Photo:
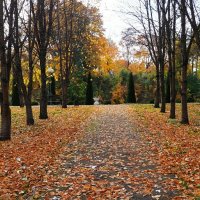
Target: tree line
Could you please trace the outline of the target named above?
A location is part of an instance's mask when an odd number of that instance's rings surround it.
[[[138,8],[133,11],[128,12],[137,22],[138,26],[133,25],[124,33],[127,38],[134,35],[131,40],[132,40],[133,44],[142,46],[146,48],[150,56],[151,60],[146,63],[147,68],[154,65],[156,69],[156,88],[154,106],[155,108],[159,108],[161,102],[161,112],[166,112],[166,89],[169,89],[170,109],[170,119],[176,119],[176,100],[177,90],[176,86],[177,80],[177,74],[178,68],[180,68],[181,84],[180,92],[181,96],[181,123],[185,124],[189,124],[188,107],[187,97],[188,89],[187,85],[188,77],[188,66],[192,64],[192,70],[198,73],[198,51],[200,50],[199,39],[200,38],[199,31],[200,21],[198,13],[198,1],[190,0],[183,0],[179,1],[175,0],[158,0],[154,1],[148,0],[138,0]],[[166,70],[168,74],[169,88],[166,88],[165,81],[165,76]],[[195,59],[194,54],[197,55]],[[199,85],[195,86],[199,88]]]
[[[61,86],[62,102],[62,107],[67,108],[67,92],[70,80],[70,75],[80,67],[87,74],[99,61],[99,55],[100,51],[98,43],[100,39],[104,37],[103,32],[101,17],[97,8],[84,4],[80,1],[74,0],[12,0],[8,1],[0,0],[0,46],[1,80],[1,125],[0,140],[6,140],[11,138],[11,112],[9,104],[10,84],[11,78],[16,85],[20,97],[20,101],[24,103],[26,108],[26,121],[27,125],[34,125],[34,118],[32,108],[32,99],[34,83],[34,79],[39,79],[40,95],[40,110],[39,119],[48,119],[47,105],[48,103],[47,92],[47,87],[49,72],[47,68],[51,60],[55,66],[58,65],[58,78]]]

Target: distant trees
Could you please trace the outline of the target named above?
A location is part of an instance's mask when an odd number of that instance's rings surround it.
[[[55,47],[54,52],[58,53],[60,70],[60,75],[62,94],[62,107],[66,108],[68,103],[67,96],[69,92],[70,80],[75,72],[79,73],[81,70],[84,75],[91,69],[96,67],[99,61],[100,47],[99,43],[102,36],[102,24],[100,16],[97,9],[92,7],[89,5],[86,6],[80,2],[75,0],[71,0],[59,1],[57,0],[56,4],[55,13],[56,17],[55,26],[56,28],[53,29],[53,38]]]
[[[165,112],[166,91],[168,91],[167,99],[170,100],[170,118],[174,119],[176,116],[176,108],[175,104],[177,91],[176,90],[176,85],[178,81],[178,76],[176,72],[180,66],[180,72],[181,78],[180,82],[181,88],[180,92],[181,96],[182,113],[181,122],[185,124],[189,123],[187,104],[187,97],[188,89],[187,85],[188,73],[188,65],[190,65],[190,54],[192,46],[195,42],[199,44],[199,26],[200,22],[198,16],[198,9],[197,2],[191,0],[183,1],[168,0],[156,1],[155,2],[148,0],[139,0],[139,7],[133,12],[128,12],[137,20],[141,26],[136,28],[133,25],[131,28],[140,39],[137,42],[141,44],[147,48],[151,57],[151,59],[156,68],[156,76],[157,84],[155,103],[155,107],[158,107],[161,99],[161,112]],[[198,61],[192,59],[192,71],[194,71],[194,63]],[[165,88],[166,77],[167,77],[169,85]],[[182,26],[178,26],[179,23]]]
[[[123,33],[122,44],[125,49],[124,58],[119,60],[119,54],[118,49],[114,42],[104,37],[101,16],[98,9],[76,0],[14,0],[6,1],[0,0],[0,47],[1,81],[1,127],[0,140],[10,139],[11,133],[11,114],[9,105],[10,81],[14,83],[13,89],[19,93],[20,105],[26,104],[26,125],[34,125],[34,118],[32,108],[33,94],[34,88],[41,96],[36,95],[34,101],[40,101],[40,119],[48,119],[47,105],[48,101],[47,92],[47,67],[55,69],[49,85],[52,95],[58,94],[62,96],[62,107],[66,108],[69,103],[82,103],[93,104],[93,95],[101,96],[103,102],[111,103],[135,102],[136,97],[140,102],[145,102],[149,98],[153,103],[153,91],[155,91],[154,107],[158,108],[161,102],[161,113],[166,111],[166,97],[170,98],[170,118],[174,119],[176,115],[176,97],[181,95],[182,113],[181,123],[189,124],[187,103],[189,98],[194,99],[198,91],[191,84],[199,82],[199,62],[200,36],[199,31],[200,21],[198,16],[199,8],[196,1],[190,0],[183,1],[167,0],[158,1],[139,0],[139,7],[136,12],[129,12],[139,21],[140,27],[130,27]],[[133,47],[136,43],[142,47],[138,55],[133,56]],[[135,69],[138,73],[135,77],[136,82],[134,91],[134,81],[130,74],[128,88],[127,84],[129,71],[135,73]],[[141,64],[146,66],[146,74],[140,73],[139,57],[141,57]],[[151,73],[151,68],[154,64],[156,70]],[[166,73],[168,77],[166,90]],[[91,76],[88,72],[93,73],[93,79]],[[147,91],[146,96],[142,90]],[[91,79],[93,80],[93,92]],[[87,97],[85,103],[85,92]]]
[[[155,99],[155,108],[158,108],[160,100],[161,100],[161,112],[165,112],[166,107],[165,104],[166,100],[165,97],[165,93],[164,70],[165,65],[166,47],[166,41],[165,37],[166,29],[166,1],[156,1],[155,3],[149,0],[144,0],[139,2],[141,6],[140,9],[135,16],[136,16],[138,20],[141,24],[143,31],[139,33],[142,34],[144,39],[144,43],[149,51],[151,58],[153,62],[156,67],[156,83],[157,83]]]
[[[11,133],[11,114],[9,106],[9,95],[10,91],[9,84],[11,79],[16,87],[12,87],[17,91],[18,90],[20,97],[20,105],[23,99],[26,107],[26,121],[27,125],[34,125],[34,119],[32,109],[32,96],[34,87],[40,87],[40,119],[48,119],[47,106],[48,101],[47,96],[47,77],[46,70],[49,64],[50,66],[52,59],[54,64],[53,68],[60,71],[60,74],[55,74],[51,80],[51,88],[53,96],[56,94],[55,89],[56,81],[59,81],[58,87],[62,87],[62,103],[65,108],[67,104],[67,99],[68,87],[71,79],[70,75],[75,73],[82,73],[83,83],[87,72],[95,68],[100,61],[100,39],[103,35],[102,22],[98,9],[88,5],[86,6],[81,2],[74,0],[67,0],[63,1],[57,0],[30,0],[26,1],[20,0],[3,1],[0,1],[0,51],[2,100],[1,107],[1,127],[0,140],[10,139]],[[59,63],[57,66],[57,59],[59,56]],[[82,89],[86,89],[82,83]]]

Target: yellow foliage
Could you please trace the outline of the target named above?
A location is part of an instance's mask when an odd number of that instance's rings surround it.
[[[126,92],[127,90],[126,86],[124,86],[119,83],[116,87],[114,91],[112,93],[112,98],[111,100],[112,104],[121,104],[125,103]]]
[[[117,68],[116,61],[118,53],[118,49],[116,45],[111,41],[102,36],[100,39],[100,44],[99,44],[101,48],[100,51],[101,54],[100,59],[101,72],[104,74],[111,72],[115,72]]]

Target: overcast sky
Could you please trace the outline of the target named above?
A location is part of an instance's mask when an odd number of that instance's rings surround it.
[[[100,10],[103,16],[103,20],[105,31],[106,36],[112,39],[116,42],[119,42],[121,37],[121,31],[123,31],[124,30],[126,26],[125,22],[120,13],[120,4],[121,4],[120,0],[103,0],[101,1]]]
[[[121,38],[121,32],[127,28],[128,26],[127,20],[127,16],[124,14],[122,14],[122,11],[128,10],[131,4],[133,5],[134,0],[100,0],[100,10],[103,16],[104,27],[105,29],[105,33],[107,37],[112,39],[114,42],[119,43],[119,42]]]

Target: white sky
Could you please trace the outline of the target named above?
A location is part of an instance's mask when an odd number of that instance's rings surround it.
[[[105,32],[106,37],[111,39],[118,44],[120,42],[121,36],[121,32],[127,28],[128,27],[127,18],[126,14],[121,13],[124,12],[126,10],[130,10],[130,5],[133,5],[134,1],[135,0],[100,0],[100,10],[103,16],[103,20]]]

